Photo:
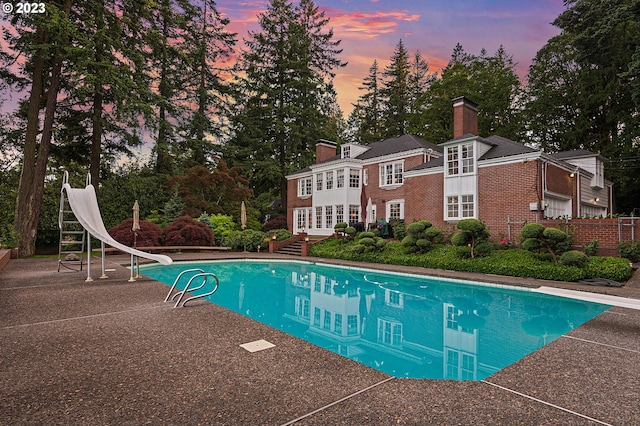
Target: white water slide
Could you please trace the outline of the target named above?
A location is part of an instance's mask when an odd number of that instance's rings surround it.
[[[132,258],[132,279],[133,275],[134,264],[133,257],[135,256],[144,258],[158,262],[164,265],[169,265],[174,261],[166,255],[152,254],[138,250],[120,243],[114,239],[107,231],[104,225],[97,201],[95,190],[89,179],[85,188],[72,188],[68,182],[68,173],[65,171],[62,190],[66,195],[70,206],[75,216],[78,221],[88,233],[103,242],[102,259],[103,277],[104,275],[104,243],[123,252],[131,254]],[[87,280],[91,282],[90,273],[90,256],[88,256],[88,276]],[[89,255],[91,251],[91,245],[89,241],[88,248]]]

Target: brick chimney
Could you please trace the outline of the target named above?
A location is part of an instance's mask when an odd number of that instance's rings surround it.
[[[453,99],[453,108],[454,116],[453,120],[454,128],[453,137],[454,139],[466,134],[478,135],[478,119],[477,104],[463,96]]]
[[[338,143],[321,139],[316,142],[316,164],[326,160],[336,155],[337,144]]]

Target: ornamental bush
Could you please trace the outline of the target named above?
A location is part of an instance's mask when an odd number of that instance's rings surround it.
[[[585,253],[575,250],[571,250],[562,254],[559,258],[559,263],[566,266],[571,266],[582,267],[589,261],[588,257]]]
[[[470,218],[468,219],[459,220],[456,227],[461,231],[452,236],[451,241],[453,245],[460,246],[467,245],[470,249],[471,258],[475,258],[478,256],[486,256],[492,251],[487,245],[483,245],[479,251],[477,247],[480,243],[488,241],[490,234],[486,229],[485,223],[477,219]]]
[[[205,224],[195,220],[189,216],[182,216],[164,229],[164,246],[214,246],[214,238],[213,231]]]
[[[359,233],[356,239],[356,244],[353,248],[353,252],[357,254],[374,251],[379,251],[385,248],[386,242],[384,239],[378,236],[374,232],[368,231]]]
[[[265,248],[266,247],[265,240],[268,241],[269,234],[251,229],[246,229],[242,231],[232,231],[225,236],[224,243],[225,245],[230,247],[235,250],[246,250],[251,252],[255,252]]]
[[[132,218],[128,218],[119,224],[109,229],[109,234],[117,241],[125,245],[132,247],[134,246],[134,239],[136,247],[148,247],[161,245],[163,232],[161,228],[154,223],[143,220],[140,220],[140,230],[137,231],[137,237],[132,230],[133,220]]]
[[[433,244],[439,242],[441,238],[442,232],[439,228],[432,227],[432,223],[426,220],[420,220],[412,223],[406,227],[407,236],[402,239],[402,243],[408,253],[412,253],[418,251],[424,253],[430,250]]]
[[[572,245],[572,240],[568,234],[556,228],[548,228],[536,223],[532,223],[524,226],[521,231],[522,243],[522,247],[527,250],[533,252],[546,251],[550,253],[554,262],[557,262],[557,256],[569,250]]]
[[[288,224],[287,223],[287,217],[284,215],[280,215],[282,216],[277,216],[269,220],[263,225],[262,230],[265,232],[271,231],[275,229],[286,229]]]

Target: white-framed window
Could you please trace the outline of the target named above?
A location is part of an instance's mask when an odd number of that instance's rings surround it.
[[[347,318],[347,335],[357,335],[359,331],[358,326],[358,316],[356,315],[348,315]]]
[[[297,229],[301,229],[306,226],[306,221],[305,223],[306,217],[306,209],[300,209],[298,210],[297,211]]]
[[[295,222],[297,226],[297,231],[301,231],[304,229],[313,227],[313,209],[309,208],[294,209],[295,215]]]
[[[316,207],[316,228],[322,228],[322,221],[323,217],[322,212],[322,207],[320,206],[318,207]]]
[[[336,216],[336,223],[344,222],[344,206],[342,205],[337,205],[335,206]]]
[[[359,188],[360,186],[360,171],[356,169],[350,169],[349,172],[349,187],[352,188]]]
[[[403,337],[402,328],[402,324],[398,322],[394,321],[389,321],[384,319],[378,318],[378,342],[381,343],[393,346],[401,346]]]
[[[331,312],[325,309],[324,312],[323,325],[323,329],[328,330],[332,329],[331,328],[331,316],[332,318]]]
[[[389,220],[400,219],[404,219],[404,200],[393,200],[386,203],[386,215]]]
[[[447,147],[447,175],[452,176],[462,174],[470,174],[475,171],[474,160],[474,152],[473,143],[468,143],[457,146],[451,146]]]
[[[303,197],[312,195],[312,179],[313,178],[310,177],[306,178],[302,178],[298,180],[298,196]]]
[[[313,227],[313,211],[310,207],[308,210],[307,208],[307,227],[310,229],[314,228]]]
[[[356,205],[349,205],[349,223],[359,222],[360,220],[360,206]]]
[[[458,201],[459,197],[457,196],[450,196],[448,197],[447,198],[447,218],[458,218],[459,216],[459,203]]]
[[[307,319],[309,319],[310,311],[310,300],[306,297],[296,296],[295,301],[295,312],[297,316]]]
[[[404,166],[403,162],[396,162],[392,163],[381,164],[379,169],[380,171],[380,186],[399,185],[403,184],[403,172]]]
[[[320,322],[321,312],[320,308],[316,307],[314,309],[314,313],[313,324],[316,326],[320,326]]]
[[[472,194],[466,194],[462,195],[452,195],[447,197],[446,216],[449,219],[471,218],[474,217],[475,210],[474,195]]]
[[[316,176],[316,190],[318,191],[322,191],[323,189],[323,173],[317,173]]]
[[[325,206],[325,228],[332,228],[333,226],[333,206]]]
[[[401,308],[404,307],[404,300],[401,293],[397,291],[385,290],[385,305],[395,307]]]
[[[472,195],[462,195],[461,197],[462,209],[462,217],[465,218],[469,218],[474,216],[474,196]]]
[[[459,175],[459,165],[458,146],[451,146],[447,148],[447,175],[451,176],[452,175]]]
[[[473,145],[474,144],[464,144],[461,147],[462,174],[473,173],[474,171]]]
[[[342,158],[350,158],[350,146],[347,145],[342,147]]]
[[[336,187],[339,188],[343,188],[344,186],[344,170],[342,169],[340,169],[336,171]]]
[[[334,318],[334,332],[340,334],[342,333],[342,314],[338,313],[335,313]]]
[[[546,194],[543,202],[545,206],[544,211],[544,216],[548,218],[558,218],[567,216],[571,216],[572,212],[571,199],[569,198],[554,197]],[[584,213],[584,206],[581,211]]]
[[[327,171],[326,174],[326,189],[328,190],[333,189],[333,183],[334,185],[333,176],[333,171]]]

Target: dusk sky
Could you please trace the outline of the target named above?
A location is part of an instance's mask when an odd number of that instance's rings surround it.
[[[341,47],[343,52],[340,58],[349,64],[338,72],[335,81],[339,104],[345,114],[349,114],[360,93],[358,89],[375,58],[382,69],[386,66],[400,38],[412,55],[417,49],[427,58],[431,71],[439,71],[447,64],[456,43],[460,43],[468,54],[478,54],[483,47],[491,56],[502,44],[517,64],[518,75],[524,79],[533,58],[546,41],[560,32],[551,23],[564,9],[563,0],[337,0],[316,0],[315,4],[330,18],[330,26],[334,29],[335,39],[342,40]],[[231,20],[230,30],[238,33],[239,39],[245,38],[248,30],[258,31],[257,15],[265,10],[268,0],[217,0],[218,10]]]

